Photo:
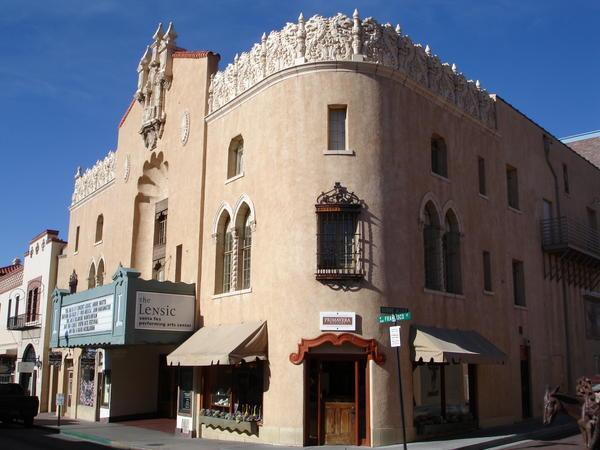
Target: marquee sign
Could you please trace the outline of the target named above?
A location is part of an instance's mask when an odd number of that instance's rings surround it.
[[[70,337],[90,333],[108,332],[112,331],[113,325],[113,312],[114,295],[113,294],[62,307],[60,317],[60,337],[68,336]]]
[[[195,297],[192,295],[184,295],[164,293],[138,291],[136,294],[135,315],[135,328],[139,329],[161,331],[172,331],[189,332],[194,331],[194,315]]]

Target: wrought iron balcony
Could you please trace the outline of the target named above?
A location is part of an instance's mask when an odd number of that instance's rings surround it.
[[[544,252],[559,254],[563,254],[566,252],[575,252],[579,254],[596,260],[600,260],[600,233],[594,229],[565,216],[557,218],[547,219],[541,220],[542,246]]]
[[[29,314],[25,313],[20,315],[9,317],[7,323],[7,329],[12,330],[23,330],[41,327],[41,314]]]

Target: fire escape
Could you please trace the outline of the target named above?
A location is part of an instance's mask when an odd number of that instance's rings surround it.
[[[600,281],[600,234],[596,229],[582,224],[566,216],[541,220],[542,248],[544,252],[544,271],[546,279],[558,281],[564,280],[570,285],[591,291],[596,290]]]

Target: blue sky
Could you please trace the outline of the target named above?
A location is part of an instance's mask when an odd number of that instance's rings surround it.
[[[88,167],[116,146],[117,126],[135,91],[137,63],[159,22],[173,21],[178,35],[178,45],[191,50],[206,49],[221,53],[221,68],[231,61],[235,53],[249,49],[262,34],[296,20],[301,10],[307,18],[313,14],[332,15],[339,11],[351,15],[356,6],[363,17],[372,16],[381,22],[400,23],[402,30],[418,43],[428,44],[443,61],[454,63],[470,79],[480,79],[483,87],[499,95],[558,137],[600,129],[600,27],[600,2],[589,0],[556,1],[552,0],[396,0],[312,1],[220,0],[208,2],[196,0],[0,0],[0,139],[2,191],[2,219],[0,223],[0,267],[26,251],[30,239],[44,228],[58,229],[65,238],[68,225],[68,211],[75,167]]]

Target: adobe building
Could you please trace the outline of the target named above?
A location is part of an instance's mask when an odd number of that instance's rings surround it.
[[[58,387],[72,399],[66,415],[94,420],[112,420],[153,415],[172,416],[176,429],[191,436],[289,445],[352,444],[379,446],[403,441],[395,347],[390,342],[389,308],[410,312],[400,320],[400,360],[407,439],[417,440],[445,433],[512,423],[540,414],[544,387],[549,383],[569,389],[579,375],[597,373],[600,354],[600,242],[596,220],[600,183],[600,171],[498,96],[489,93],[396,28],[354,15],[303,18],[267,35],[219,72],[217,53],[185,50],[176,46],[174,27],[158,28],[138,67],[138,90],[120,125],[117,149],[85,173],[77,172],[70,219],[68,246],[60,260],[58,288],[54,294],[53,347],[63,355]]]
[[[49,380],[55,373],[56,368],[53,364],[49,348],[49,322],[52,317],[51,302],[51,294],[56,285],[58,266],[58,257],[67,243],[60,239],[56,230],[45,230],[31,240],[23,260],[15,259],[12,265],[0,269],[0,383],[19,383],[31,395],[38,396],[40,403],[40,412],[54,411],[53,395],[49,390]]]

